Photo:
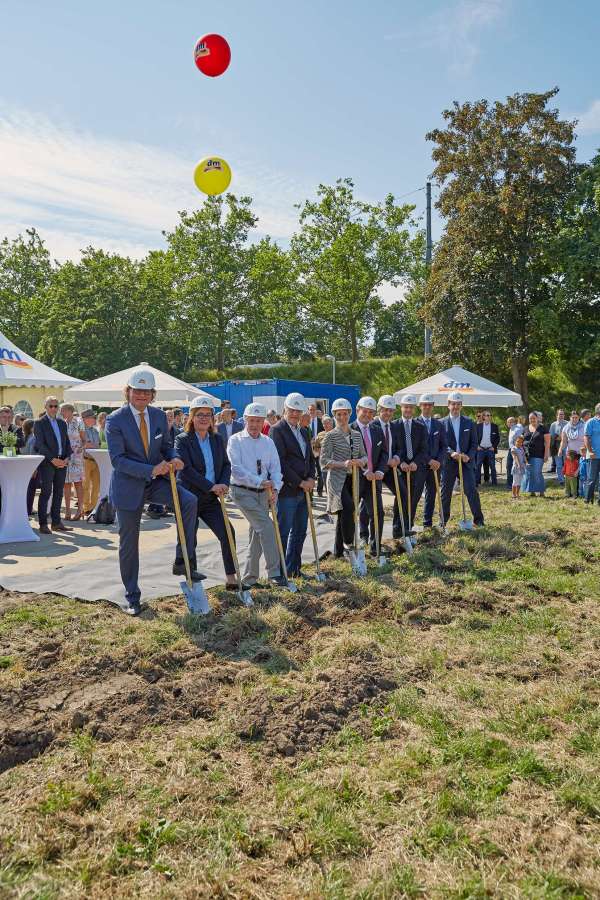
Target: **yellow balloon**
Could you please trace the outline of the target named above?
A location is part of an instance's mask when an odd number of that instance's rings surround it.
[[[194,181],[199,190],[208,195],[212,196],[220,194],[226,190],[230,184],[232,175],[231,170],[228,164],[224,159],[217,157],[207,157],[199,162],[195,168],[194,173]]]

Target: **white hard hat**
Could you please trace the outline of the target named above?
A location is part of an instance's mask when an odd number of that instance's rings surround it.
[[[374,398],[369,396],[364,397],[360,398],[357,404],[357,408],[361,407],[367,409],[371,410],[376,411],[377,407],[376,402]]]
[[[395,410],[397,405],[394,396],[390,395],[382,395],[378,401],[378,406],[382,408]]]
[[[208,397],[195,397],[191,402],[189,408],[190,412],[195,409],[204,408],[209,409],[214,412],[214,408],[213,403]]]
[[[142,390],[151,390],[155,389],[155,378],[153,372],[148,369],[143,368],[139,368],[131,371],[128,381],[128,386],[135,389]]]
[[[339,410],[343,410],[352,411],[352,407],[350,403],[347,399],[343,398],[337,398],[333,403],[331,407],[332,412],[335,412]]]
[[[252,402],[245,407],[244,413],[244,417],[249,417],[249,416],[266,418],[267,412],[266,406],[260,403],[256,402]]]
[[[417,405],[417,399],[414,394],[404,394],[401,398],[400,403],[404,405]]]
[[[285,397],[284,406],[290,409],[305,412],[307,408],[306,400],[303,395],[297,392],[292,392]]]
[[[448,401],[457,402],[463,402],[463,397],[461,393],[457,391],[455,391],[448,394]]]
[[[432,393],[423,393],[419,399],[419,405],[424,403],[435,404],[435,399]]]

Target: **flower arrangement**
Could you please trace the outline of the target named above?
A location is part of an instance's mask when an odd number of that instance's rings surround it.
[[[3,447],[3,455],[11,457],[16,455],[17,437],[15,433],[10,431],[2,435],[1,440]]]

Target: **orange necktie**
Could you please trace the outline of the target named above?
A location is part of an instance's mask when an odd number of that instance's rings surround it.
[[[149,442],[148,431],[145,418],[145,414],[141,412],[140,417],[140,433],[143,445],[145,450],[146,456],[148,456],[149,446]]]

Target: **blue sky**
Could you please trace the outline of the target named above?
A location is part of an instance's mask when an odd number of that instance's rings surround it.
[[[312,194],[318,183],[352,175],[361,197],[376,201],[390,191],[399,197],[422,186],[431,170],[431,147],[424,134],[441,123],[441,111],[455,100],[503,98],[513,92],[561,87],[557,104],[562,115],[579,119],[578,156],[588,160],[600,144],[600,27],[596,1],[582,0],[569,4],[555,0],[370,0],[301,0],[226,0],[208,5],[179,0],[104,0],[100,3],[65,0],[1,0],[0,5],[3,52],[0,56],[0,235],[12,235],[35,224],[58,259],[73,258],[88,244],[137,256],[164,244],[160,229],[173,227],[180,209],[191,209],[203,202],[191,179],[195,163],[205,155],[223,155],[233,168],[232,191],[254,196],[260,231],[286,243],[296,224],[294,204]],[[228,37],[233,62],[224,77],[210,80],[196,71],[192,54],[196,38],[212,30]],[[423,191],[406,198],[423,211]]]

